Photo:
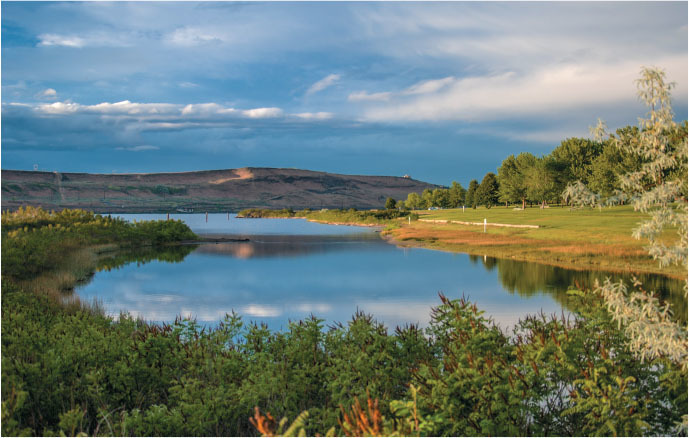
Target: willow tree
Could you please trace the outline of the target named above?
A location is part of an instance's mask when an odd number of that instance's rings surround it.
[[[667,82],[665,72],[661,69],[642,67],[640,77],[636,82],[639,98],[650,108],[645,118],[640,118],[638,132],[628,131],[624,135],[609,134],[610,142],[624,152],[641,157],[641,163],[637,169],[618,176],[621,189],[604,201],[586,191],[582,184],[571,184],[564,193],[574,201],[588,205],[602,202],[611,205],[624,201],[631,203],[636,211],[647,213],[647,218],[631,233],[636,239],[648,239],[647,251],[661,266],[680,265],[687,267],[687,239],[688,219],[687,196],[687,146],[686,125],[677,124],[673,119],[670,91],[675,84]],[[632,348],[642,359],[666,358],[686,368],[687,360],[687,328],[674,321],[668,304],[662,305],[652,292],[645,292],[637,282],[632,289],[623,282],[613,283],[609,279],[596,289],[602,294],[613,317],[625,330]],[[601,120],[593,131],[599,139],[606,135],[605,125]],[[668,240],[667,236],[668,227],[676,229],[676,238]],[[688,286],[685,282],[685,297]]]

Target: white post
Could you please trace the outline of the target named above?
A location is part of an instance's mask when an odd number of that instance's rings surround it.
[[[463,204],[462,210],[463,208],[463,214],[464,212],[465,207]]]
[[[485,217],[484,220],[484,234],[486,231],[487,220]]]
[[[411,221],[411,217],[409,215],[408,220],[410,226]]]

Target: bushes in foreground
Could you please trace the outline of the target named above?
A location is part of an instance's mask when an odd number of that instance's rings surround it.
[[[630,350],[623,331],[610,317],[599,294],[574,291],[569,294],[574,315],[568,320],[540,316],[523,319],[508,337],[469,302],[442,297],[427,330],[411,325],[390,331],[372,317],[358,312],[348,323],[327,327],[316,317],[290,324],[286,332],[270,332],[265,325],[245,324],[238,315],[228,315],[217,327],[209,329],[182,318],[169,325],[151,325],[122,314],[116,321],[86,307],[61,305],[52,296],[24,291],[17,279],[39,273],[16,262],[33,256],[70,257],[70,251],[58,253],[69,244],[134,242],[141,229],[163,234],[165,240],[186,235],[183,229],[166,233],[163,224],[125,226],[93,215],[85,224],[57,223],[54,215],[10,224],[12,231],[3,231],[2,332],[2,435],[43,435],[66,434],[159,436],[251,435],[277,430],[255,407],[275,417],[299,420],[290,432],[303,428],[305,433],[415,435],[686,435],[687,377],[687,367],[662,356],[644,362]],[[20,246],[15,243],[26,236],[46,237],[44,246]],[[87,239],[67,230],[84,226],[93,231]],[[11,262],[5,262],[6,246],[15,252]],[[172,252],[166,256],[175,261],[180,255]],[[258,430],[248,421],[253,413]]]
[[[591,307],[590,296],[586,307],[598,309],[570,321],[536,316],[520,322],[512,336],[506,336],[468,302],[443,298],[427,331],[411,325],[391,333],[369,315],[356,314],[348,324],[326,328],[318,318],[292,323],[285,332],[271,333],[264,325],[244,324],[237,315],[229,315],[214,330],[203,329],[187,319],[163,326],[149,325],[122,315],[118,322],[81,310],[55,308],[54,302],[5,282],[2,289],[2,360],[3,434],[12,435],[24,432],[35,435],[86,433],[90,435],[252,435],[257,432],[248,421],[256,405],[278,417],[296,418],[303,410],[310,413],[304,425],[306,434],[324,433],[333,428],[340,435],[347,431],[340,408],[348,409],[371,398],[377,400],[381,434],[468,435],[648,435],[680,433],[676,428],[687,408],[687,369],[662,359],[642,363],[626,348],[623,336],[601,307]]]

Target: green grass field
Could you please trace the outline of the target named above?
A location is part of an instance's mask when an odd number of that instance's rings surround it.
[[[630,205],[609,208],[572,210],[567,207],[531,208],[523,210],[501,207],[469,209],[454,209],[417,212],[420,219],[477,222],[483,223],[485,217],[488,224],[539,225],[539,229],[488,227],[485,234],[481,225],[440,224],[417,221],[408,225],[400,221],[400,227],[390,233],[399,242],[405,242],[435,249],[531,261],[579,269],[594,269],[633,272],[649,272],[663,274],[677,278],[687,278],[686,266],[673,266],[661,268],[658,263],[649,256],[645,248],[647,241],[634,239],[631,231],[648,218],[646,214],[634,211]],[[669,241],[677,238],[676,230],[668,229],[662,237]]]

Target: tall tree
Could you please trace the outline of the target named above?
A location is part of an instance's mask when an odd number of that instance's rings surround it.
[[[529,199],[540,201],[542,208],[549,200],[558,199],[562,191],[561,182],[558,177],[558,163],[550,157],[541,157],[536,159],[534,166],[528,169],[525,178],[527,189],[527,195]]]
[[[466,189],[463,188],[461,184],[460,184],[455,181],[453,181],[449,189],[449,202],[451,208],[457,208],[463,205],[465,200],[466,193]]]
[[[638,135],[610,135],[610,141],[622,151],[645,158],[639,168],[618,176],[622,193],[607,201],[612,204],[622,199],[630,199],[635,210],[648,213],[649,217],[634,230],[632,235],[637,238],[648,238],[648,253],[663,266],[674,264],[687,266],[688,207],[687,200],[687,144],[686,123],[680,125],[673,121],[670,94],[673,84],[666,82],[664,70],[643,67],[637,84],[639,97],[650,109],[647,118],[641,119]],[[630,341],[630,347],[643,359],[667,358],[684,367],[687,363],[687,326],[674,321],[667,305],[661,305],[656,297],[648,294],[638,284],[629,289],[624,282],[614,283],[608,279],[597,290],[605,299],[614,319],[623,326]],[[571,194],[581,194],[577,198],[582,204],[590,200],[597,203],[600,197],[591,197],[583,185],[569,185],[567,191]],[[601,138],[606,134],[604,122],[600,121],[595,131]],[[667,230],[668,226],[677,233],[673,242]],[[686,431],[686,419],[684,425],[684,435]]]
[[[465,205],[469,206],[472,208],[476,208],[475,196],[476,190],[477,190],[479,185],[477,180],[475,179],[474,179],[470,181],[465,200]]]
[[[390,197],[389,196],[386,200],[385,204],[385,208],[389,210],[394,210],[396,207],[396,201],[394,198]]]
[[[475,203],[478,205],[483,205],[487,208],[490,208],[499,202],[499,187],[497,178],[495,174],[489,171],[484,177],[481,183],[475,193]]]
[[[432,207],[433,205],[433,195],[431,190],[427,188],[423,190],[421,197],[421,203],[420,205],[422,209],[426,209]]]
[[[437,207],[446,208],[450,208],[450,201],[449,190],[443,189],[434,189],[432,193],[432,205]]]
[[[498,170],[498,177],[500,200],[514,203],[521,202],[524,209],[527,197],[527,181],[526,176],[531,168],[536,164],[536,158],[533,154],[527,153],[520,153],[516,158],[512,155],[505,159]]]
[[[417,193],[413,192],[409,193],[407,198],[405,201],[405,205],[408,209],[413,210],[417,210],[421,208],[421,198]]]
[[[583,138],[569,138],[562,141],[560,145],[551,152],[550,156],[559,163],[562,169],[560,176],[565,184],[578,180],[587,185],[592,172],[591,166],[593,162],[603,151],[603,143]]]

